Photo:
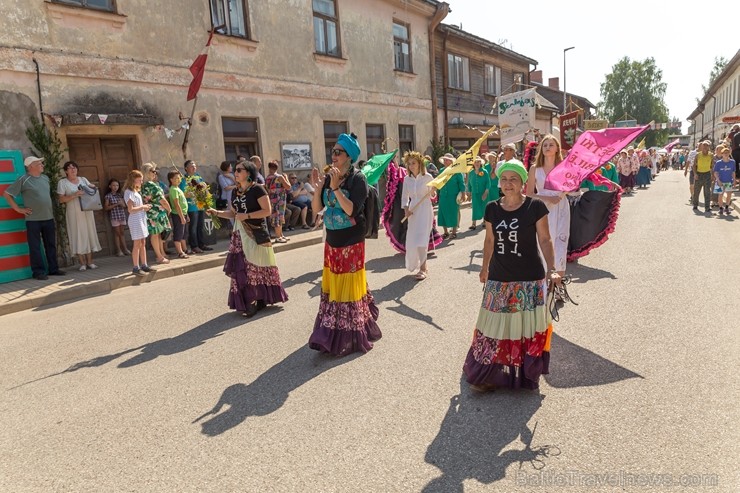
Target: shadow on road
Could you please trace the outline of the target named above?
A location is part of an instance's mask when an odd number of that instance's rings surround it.
[[[34,382],[83,369],[100,367],[121,357],[140,350],[140,353],[119,364],[117,368],[126,368],[151,361],[160,356],[172,355],[186,351],[202,345],[209,339],[219,336],[229,330],[245,324],[245,320],[234,312],[229,312],[219,316],[175,337],[163,339],[149,343],[133,348],[79,362],[62,371],[13,387],[17,388]],[[274,307],[270,307],[251,320],[255,320],[275,309]]]
[[[567,274],[572,275],[572,283],[582,283],[599,279],[612,279],[614,280],[619,279],[613,274],[605,270],[576,263],[569,263],[567,266]]]
[[[645,378],[584,348],[568,341],[553,332],[550,366],[550,374],[543,376],[548,384],[557,388],[569,388],[604,385],[632,378]]]
[[[194,420],[193,424],[207,418],[201,425],[201,432],[209,437],[217,436],[242,423],[250,416],[265,416],[278,410],[287,400],[291,392],[326,371],[359,357],[362,353],[355,353],[342,358],[325,355],[312,350],[307,345],[298,349],[281,361],[273,366],[248,385],[240,383],[232,385],[225,389],[216,405],[209,411]]]
[[[547,458],[560,454],[560,449],[556,446],[545,445],[532,447],[537,424],[530,429],[529,424],[545,397],[535,391],[499,391],[481,396],[473,394],[462,378],[460,395],[452,396],[448,410],[437,435],[426,451],[425,461],[441,470],[442,475],[429,482],[422,491],[426,493],[462,493],[464,480],[472,479],[488,485],[505,478],[507,468],[513,464],[518,464],[517,480],[519,474],[529,474],[544,467]],[[513,442],[520,442],[516,448],[512,449]]]

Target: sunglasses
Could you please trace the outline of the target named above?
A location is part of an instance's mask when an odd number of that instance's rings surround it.
[[[246,168],[240,167],[236,167],[234,170],[234,172],[241,172],[246,171]]]
[[[331,154],[335,156],[338,156],[342,154],[343,153],[347,154],[345,150],[341,149],[337,149],[335,148],[331,150]]]

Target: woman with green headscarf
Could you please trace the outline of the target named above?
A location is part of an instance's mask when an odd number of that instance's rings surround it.
[[[521,162],[514,160],[503,163],[498,171],[503,197],[499,200],[488,204],[485,211],[486,236],[484,241],[483,262],[479,277],[484,286],[483,300],[480,306],[472,343],[464,365],[467,380],[473,391],[484,392],[499,387],[537,389],[540,375],[548,373],[550,341],[552,330],[549,312],[546,305],[548,282],[560,282],[560,277],[554,267],[554,250],[548,226],[548,208],[542,201],[525,195],[523,190],[528,174]],[[544,256],[545,266],[539,252]]]

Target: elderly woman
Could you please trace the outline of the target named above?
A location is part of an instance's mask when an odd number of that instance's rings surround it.
[[[258,172],[254,164],[245,161],[236,163],[234,174],[237,187],[232,195],[228,210],[207,209],[208,214],[234,220],[234,227],[224,268],[224,272],[230,277],[231,283],[228,300],[229,308],[241,311],[244,317],[250,318],[267,305],[288,301],[288,297],[282,286],[274,252],[264,220],[271,215],[270,199],[264,187],[257,183]]]
[[[548,281],[559,283],[560,278],[554,266],[554,251],[548,224],[548,208],[540,199],[524,195],[523,186],[529,174],[520,161],[503,162],[498,172],[503,198],[487,205],[484,218],[486,231],[480,280],[485,286],[471,346],[464,364],[464,371],[468,382],[474,391],[485,392],[499,387],[537,389],[540,375],[548,373],[550,341],[552,329],[546,304]],[[547,273],[540,254],[540,250],[546,263]]]
[[[85,193],[81,187],[96,188],[86,178],[78,176],[79,166],[73,161],[68,161],[63,166],[66,177],[58,182],[57,191],[60,203],[66,204],[66,222],[70,253],[78,257],[80,265],[79,270],[96,269],[97,265],[92,262],[92,253],[102,250],[97,235],[93,211],[82,211],[79,197]]]
[[[367,352],[373,348],[372,342],[381,338],[382,334],[376,322],[379,312],[367,287],[365,267],[365,230],[364,203],[369,194],[366,177],[352,166],[361,153],[355,134],[341,134],[331,152],[332,164],[322,183],[317,169],[312,170],[310,182],[316,190],[312,200],[314,212],[325,208],[323,219],[326,230],[320,307],[309,342],[309,348],[337,356],[342,356],[356,351]]]
[[[491,184],[490,174],[484,167],[484,162],[481,157],[477,157],[474,161],[473,168],[468,174],[467,187],[467,192],[472,204],[472,223],[469,229],[474,231],[477,226],[477,221],[483,219]]]
[[[457,173],[450,177],[446,184],[439,190],[438,214],[437,223],[444,229],[443,238],[456,239],[460,216],[460,206],[459,197],[461,193],[465,194],[465,185],[462,173]],[[442,166],[439,170],[440,174],[446,168],[454,163],[456,159],[448,153],[438,159]],[[451,228],[451,233],[448,232],[448,228]]]
[[[141,190],[142,199],[144,204],[150,204],[153,206],[146,211],[147,221],[147,227],[152,247],[158,264],[168,264],[169,260],[165,255],[164,250],[164,246],[161,233],[171,230],[169,215],[171,211],[171,207],[164,194],[164,192],[158,183],[158,178],[156,164],[150,162],[142,165],[143,183]]]
[[[278,164],[275,160],[268,163],[268,175],[265,179],[265,186],[268,192],[272,208],[272,212],[269,219],[270,225],[275,232],[276,243],[285,243],[289,240],[283,236],[283,225],[285,222],[285,212],[287,201],[287,193],[290,189],[290,184],[283,174],[278,173]]]

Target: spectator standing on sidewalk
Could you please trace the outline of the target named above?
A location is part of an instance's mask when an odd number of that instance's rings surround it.
[[[49,275],[65,275],[63,271],[59,270],[57,259],[56,238],[56,229],[54,221],[49,178],[43,172],[43,158],[29,156],[24,161],[26,173],[20,177],[3,192],[3,196],[14,211],[24,216],[26,224],[30,260],[33,277],[38,280],[47,280]],[[48,275],[45,267],[41,249],[42,241],[44,246]],[[21,197],[25,207],[20,207],[16,201],[17,197]]]
[[[124,199],[129,213],[128,222],[129,230],[133,241],[132,256],[133,268],[132,272],[136,275],[141,275],[153,271],[148,265],[147,261],[146,246],[146,239],[149,235],[147,225],[146,212],[153,206],[150,204],[144,204],[140,191],[143,180],[143,176],[141,172],[137,170],[132,170],[129,174],[124,186]]]
[[[700,145],[699,152],[696,156],[693,166],[694,176],[694,187],[692,199],[693,210],[698,212],[699,193],[703,189],[705,212],[707,214],[711,214],[711,207],[710,200],[711,194],[712,172],[714,161],[713,155],[710,151],[710,143],[704,140]]]
[[[182,177],[179,171],[170,171],[167,176],[170,184],[168,196],[171,212],[171,221],[173,229],[173,241],[179,258],[184,259],[190,258],[187,254],[186,233],[188,217],[187,216],[187,201],[184,194],[179,187]]]
[[[205,244],[204,233],[204,227],[205,219],[204,210],[198,208],[192,193],[186,192],[186,197],[188,204],[189,228],[189,233],[188,242],[191,250],[195,253],[202,253],[205,251],[210,251],[213,249]],[[199,183],[204,181],[197,173],[197,166],[195,162],[191,160],[187,160],[184,165],[186,173],[180,184],[181,190],[185,191],[187,186],[192,182]]]
[[[66,205],[66,223],[69,242],[70,254],[77,256],[80,264],[79,270],[96,269],[97,265],[92,262],[92,254],[101,250],[98,238],[93,211],[86,211],[81,208],[80,198],[85,192],[83,188],[97,190],[87,179],[78,175],[79,167],[74,161],[68,161],[63,166],[66,177],[58,182],[57,191],[59,202]]]
[[[721,159],[716,161],[713,170],[714,171],[716,191],[718,195],[718,200],[719,214],[722,215],[723,213],[729,215],[730,211],[729,207],[732,199],[732,190],[734,185],[736,174],[735,175],[736,165],[734,160],[730,159],[731,150],[724,146],[721,151]]]

